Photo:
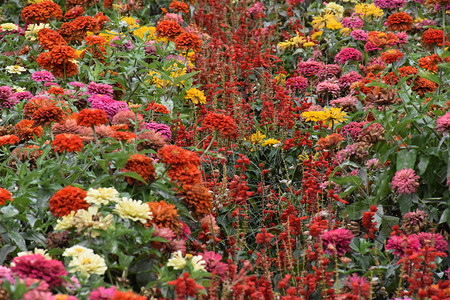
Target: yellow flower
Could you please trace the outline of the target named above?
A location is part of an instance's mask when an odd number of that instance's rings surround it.
[[[330,108],[325,108],[324,111],[325,114],[324,123],[328,123],[330,125],[338,123],[343,122],[346,120],[347,115],[345,111],[342,111],[342,108],[338,108],[332,107]]]
[[[167,266],[172,267],[177,270],[179,270],[183,269],[186,265],[186,260],[187,259],[183,258],[182,252],[179,250],[176,252],[172,253],[171,257],[168,261]]]
[[[196,88],[191,88],[187,90],[186,93],[185,99],[187,99],[191,100],[192,103],[197,104],[205,104],[206,102],[206,98],[203,91],[200,90]]]
[[[129,29],[133,29],[139,27],[138,23],[137,23],[136,19],[135,19],[131,17],[122,17],[120,20],[121,23],[125,23]]]
[[[115,202],[121,201],[120,200],[118,191],[114,188],[104,188],[94,189],[90,188],[87,193],[87,196],[85,197],[85,201],[91,204],[100,205],[105,205],[109,204],[110,201]]]
[[[311,39],[315,40],[320,37],[322,36],[323,32],[324,31],[318,31],[316,32],[311,35]]]
[[[307,42],[303,44],[304,49],[305,48],[310,47],[312,47],[316,44],[313,42]]]
[[[4,31],[11,31],[18,30],[18,26],[16,24],[12,23],[4,23],[0,25],[0,28]]]
[[[350,34],[351,30],[350,28],[342,28],[340,31],[340,33],[344,36],[348,36]]]
[[[22,92],[26,91],[26,89],[22,87],[14,85],[13,87],[12,85],[12,89],[16,90],[14,91],[17,92]]]
[[[360,3],[355,5],[355,13],[360,15],[364,18],[379,18],[383,16],[383,10],[372,3],[370,4],[362,3]]]
[[[324,17],[320,16],[315,16],[314,18],[313,16],[313,21],[310,23],[312,24],[314,29],[318,30],[324,28],[326,24],[326,19]]]
[[[317,122],[321,120],[323,121],[325,117],[324,111],[306,111],[301,114],[302,117],[306,118],[306,122],[312,121],[313,122]]]
[[[258,129],[258,131],[250,136],[250,142],[253,144],[260,143],[265,137],[266,139],[266,135],[262,134]]]
[[[274,146],[279,143],[280,143],[280,141],[276,139],[270,138],[266,140],[262,143],[262,146]]]
[[[152,219],[152,214],[148,205],[140,200],[132,200],[134,199],[124,197],[119,203],[117,203],[113,211],[118,214],[121,218],[125,219],[129,219],[134,221],[138,221],[144,224],[148,221]]]
[[[104,37],[106,41],[107,44],[109,44],[114,37],[119,36],[120,36],[120,34],[116,32],[108,30],[105,30],[105,32],[102,32],[97,35]]]
[[[284,85],[286,81],[287,75],[282,73],[277,74],[274,78],[276,80],[278,84],[283,85]]]
[[[72,212],[68,215],[64,216],[60,219],[57,220],[57,223],[54,229],[57,230],[67,230],[73,227],[74,227],[74,218],[76,211],[70,211]]]
[[[25,37],[31,41],[35,41],[37,38],[37,33],[42,29],[46,28],[50,28],[50,26],[49,24],[41,23],[39,24],[29,24],[25,33]]]
[[[62,255],[68,257],[75,257],[79,256],[83,254],[94,254],[93,250],[80,245],[76,245],[69,248],[66,248]]]
[[[47,0],[28,0],[28,3],[31,4],[38,4]]]
[[[103,258],[97,254],[85,252],[77,256],[74,256],[72,260],[69,264],[69,269],[70,267],[71,272],[80,272],[83,276],[90,277],[91,274],[95,274],[102,275],[106,272],[107,268],[106,264]]]
[[[328,21],[326,26],[328,29],[335,30],[340,29],[342,28],[342,24],[339,22],[335,20],[330,20],[329,23]]]

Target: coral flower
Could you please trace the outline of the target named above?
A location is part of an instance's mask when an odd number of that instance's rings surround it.
[[[414,170],[413,170],[409,168],[406,168],[396,172],[392,180],[392,189],[398,194],[410,194],[415,193],[418,187],[419,187],[419,182],[417,181],[421,178],[415,174]]]
[[[50,105],[42,107],[35,111],[32,117],[33,121],[38,125],[48,125],[53,122],[60,122],[64,120],[65,116],[63,110],[55,105]]]
[[[156,177],[155,169],[153,165],[152,159],[144,155],[138,154],[134,154],[126,161],[125,168],[120,171],[125,172],[134,172],[140,175],[142,179],[148,183],[155,181]],[[126,177],[126,181],[130,184],[141,182],[131,177]]]
[[[388,30],[393,31],[410,31],[413,27],[413,18],[408,13],[402,12],[398,12],[400,13],[395,13],[391,15],[388,17],[386,22],[387,24]]]
[[[100,109],[82,109],[78,114],[76,120],[78,125],[88,127],[102,125],[107,124],[109,121],[106,112]]]
[[[119,290],[115,290],[114,296],[112,298],[108,298],[108,299],[113,300],[147,300],[147,297],[138,295],[134,293],[131,291],[124,292]]]
[[[90,206],[85,200],[87,192],[80,188],[71,186],[70,185],[58,191],[50,198],[49,203],[50,211],[54,216],[59,218],[70,214],[73,210],[75,212],[81,209],[86,209]]]
[[[52,1],[44,1],[37,4],[33,4],[26,7],[22,10],[21,15],[22,20],[26,23],[48,23],[52,19],[61,19],[63,15],[62,8],[61,10],[60,6]]]
[[[81,137],[75,134],[65,133],[60,134],[56,135],[52,143],[53,150],[60,153],[67,152],[77,152],[81,151],[84,145],[83,146],[83,141]]]
[[[191,164],[198,165],[200,164],[200,160],[198,156],[195,152],[190,151],[174,145],[167,145],[158,151],[159,158],[160,157],[164,163],[172,165]]]
[[[215,113],[211,112],[209,112],[206,116],[203,122],[203,126],[212,130],[216,130],[218,131],[226,137],[231,137],[237,134],[237,126],[235,121],[232,117],[222,114]]]
[[[7,201],[13,201],[12,194],[7,190],[3,188],[0,188],[0,205],[4,205]]]
[[[76,5],[76,6],[67,11],[64,16],[64,19],[68,20],[73,19],[77,17],[82,15],[85,11],[84,8],[78,5]]]
[[[40,126],[35,126],[35,125],[34,121],[26,119],[24,119],[16,124],[15,127],[17,133],[19,137],[20,138],[24,140],[29,140],[34,139],[35,136],[40,137],[43,133],[43,128]]]
[[[189,7],[186,3],[179,1],[175,0],[170,3],[169,8],[170,9],[176,12],[181,12],[185,14],[188,14],[189,12]]]
[[[211,213],[213,196],[207,188],[200,184],[191,185],[185,184],[183,187],[184,192],[182,197],[184,204],[198,216],[203,216]]]
[[[168,20],[164,20],[160,22],[159,22],[157,26],[156,27],[156,33],[158,37],[161,37],[166,38],[170,40],[173,40],[184,31],[180,24],[174,21]]]
[[[189,50],[191,49],[195,51],[199,51],[200,50],[202,45],[202,41],[200,37],[198,35],[188,32],[184,32],[182,33],[176,37],[175,41],[177,49],[184,50]]]
[[[73,61],[78,57],[75,49],[69,46],[63,45],[57,45],[52,48],[49,52],[44,52],[39,55],[36,61],[43,68],[52,72],[53,75],[59,77],[69,77],[74,76],[78,73],[78,69],[77,64]]]
[[[396,49],[390,49],[385,52],[381,53],[381,57],[384,62],[388,64],[391,63],[393,63],[400,60],[404,55],[402,52]]]
[[[147,223],[148,226],[153,225],[164,228],[169,228],[173,231],[176,232],[181,230],[182,225],[178,219],[178,213],[174,205],[167,203],[164,201],[157,202],[149,202],[147,203],[154,218]]]
[[[48,50],[52,50],[54,47],[67,45],[67,43],[64,39],[57,31],[47,28],[42,28],[38,33],[38,37],[39,43],[43,49]]]
[[[429,80],[421,77],[417,77],[414,81],[413,85],[412,90],[417,93],[422,97],[427,93],[434,93],[436,90],[438,86],[436,83]]]
[[[3,135],[5,136],[0,136],[0,146],[7,145],[14,145],[19,143],[20,141],[20,139],[15,135]]]
[[[419,59],[418,62],[419,67],[420,67],[429,71],[433,73],[437,73],[438,69],[438,64],[442,62],[442,59],[436,54],[431,54],[433,55],[426,56]]]
[[[433,47],[437,46],[442,47],[444,39],[444,34],[442,30],[438,29],[428,28],[423,34],[421,39],[421,43],[425,48],[429,49],[433,49]],[[446,35],[445,38],[445,44],[448,45],[448,39]]]

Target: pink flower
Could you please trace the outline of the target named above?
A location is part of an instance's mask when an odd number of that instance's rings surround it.
[[[446,114],[438,118],[436,122],[436,130],[444,132],[446,132],[450,131],[450,112],[447,112]]]
[[[434,233],[422,232],[417,234],[417,238],[418,238],[422,246],[428,245],[432,245],[437,251],[442,252],[446,252],[448,243],[447,242],[441,234],[437,233]]]
[[[406,168],[396,172],[391,182],[392,186],[392,189],[398,194],[410,194],[415,193],[418,187],[419,187],[419,182],[417,181],[421,178],[415,174],[415,171],[409,168]]]
[[[316,91],[318,95],[320,95],[324,96],[328,94],[330,94],[334,96],[338,95],[340,92],[340,88],[338,84],[329,81],[325,81],[320,83],[319,83],[316,88]]]
[[[113,97],[113,87],[107,84],[103,84],[92,82],[90,82],[87,89],[87,94],[92,95],[100,94],[101,95],[106,95],[112,97]]]
[[[354,29],[360,29],[364,26],[364,22],[358,17],[357,16],[353,16],[351,17],[347,17],[343,18],[341,22],[342,26],[347,28]]]
[[[51,292],[45,292],[37,290],[30,290],[24,294],[23,299],[26,300],[54,300],[55,298]]]
[[[350,230],[341,228],[337,229],[324,232],[321,238],[323,242],[323,246],[325,253],[332,254],[336,252],[340,257],[345,253],[350,250],[350,245],[349,247],[351,241],[354,237]]]
[[[396,255],[403,257],[406,253],[406,250],[412,250],[415,252],[419,250],[421,245],[419,240],[416,235],[404,236],[401,237],[394,235],[387,242],[386,246],[386,250],[393,250],[393,254]]]
[[[303,90],[307,88],[308,86],[308,81],[305,77],[301,76],[295,76],[297,77],[292,77],[286,80],[286,88],[294,92]]]
[[[363,30],[359,29],[355,29],[357,30],[353,30],[350,34],[350,36],[354,38],[355,40],[364,41],[364,42],[367,41],[368,37],[368,33]]]
[[[28,277],[36,279],[43,280],[51,286],[61,286],[63,282],[62,276],[68,275],[68,273],[65,269],[61,261],[51,259],[47,260],[43,255],[38,254],[34,255],[27,255],[21,256],[14,258],[11,264],[11,268],[12,272],[22,278]]]
[[[212,251],[204,251],[204,252],[200,254],[203,258],[203,259],[206,263],[206,270],[209,272],[213,273],[213,272],[221,278],[224,279],[226,278],[227,266],[228,265],[222,262],[221,263],[222,257],[223,256],[219,254]]]
[[[114,297],[114,295],[116,291],[116,287],[114,286],[113,286],[109,288],[100,287],[92,291],[88,298],[88,299],[93,300],[108,300]]]
[[[169,242],[173,240],[175,237],[175,235],[173,231],[169,228],[154,226],[153,238],[154,237],[160,237],[165,239],[169,241]]]
[[[3,266],[0,266],[0,285],[2,280],[2,279],[6,279],[8,281],[12,283],[15,282],[14,276],[13,275],[11,269],[8,268]]]
[[[309,61],[302,61],[298,63],[297,67],[297,71],[302,75],[308,77],[310,77],[318,74],[318,73],[324,66],[322,62],[320,62],[312,60],[307,60]]]
[[[363,59],[361,52],[354,48],[346,47],[348,48],[343,48],[335,57],[335,61],[338,63],[344,64],[345,62],[350,61],[362,61],[362,57]]]
[[[31,76],[32,80],[36,82],[45,82],[52,81],[55,79],[53,75],[50,72],[46,71],[36,71],[38,72],[34,72]]]

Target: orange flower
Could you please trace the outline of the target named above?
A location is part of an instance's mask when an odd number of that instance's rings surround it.
[[[438,64],[442,62],[442,60],[437,54],[433,54],[428,56],[420,58],[418,61],[418,65],[422,68],[434,73],[437,73],[438,69]]]
[[[70,185],[58,191],[50,198],[49,203],[50,212],[56,217],[62,217],[68,215],[73,211],[77,211],[80,209],[87,209],[90,205],[83,199],[87,196],[87,192],[80,188],[71,186]]]
[[[169,228],[175,232],[180,231],[182,225],[178,219],[178,212],[173,204],[169,204],[164,201],[158,202],[149,202],[147,203],[153,216],[152,220],[148,220],[147,226],[155,225],[160,227]]]
[[[12,194],[7,190],[3,188],[0,188],[0,205],[4,205],[7,201],[13,201]]]
[[[388,30],[393,31],[410,31],[413,27],[413,23],[414,21],[412,17],[408,13],[402,12],[398,12],[400,13],[395,13],[391,15],[387,18],[387,24]]]
[[[189,164],[198,165],[200,164],[200,160],[198,156],[195,152],[190,151],[174,145],[166,145],[158,151],[158,154],[164,163],[171,165],[176,165]]]
[[[49,99],[45,97],[33,97],[29,102],[24,105],[24,116],[27,118],[32,118],[33,115],[39,108],[50,105],[54,105],[57,103],[53,100]]]
[[[152,159],[144,155],[138,154],[134,154],[126,161],[125,168],[120,171],[125,172],[134,172],[140,175],[144,181],[145,181],[149,184],[156,180],[156,174],[155,169],[153,165]],[[140,184],[138,183],[142,183],[131,177],[126,177],[126,181],[131,185],[134,183]]]
[[[81,42],[86,36],[88,31],[92,32],[97,33],[101,30],[101,23],[96,18],[88,16],[80,16],[69,22],[63,23],[59,29],[59,33],[69,42]]]
[[[81,137],[75,134],[65,133],[60,134],[56,135],[52,143],[53,150],[60,153],[67,152],[77,152],[81,151],[84,146],[83,141]]]
[[[115,139],[121,141],[131,142],[132,141],[136,138],[136,136],[135,134],[131,132],[115,131],[112,136]],[[119,125],[114,125],[117,126]]]
[[[77,65],[73,62],[77,57],[76,50],[69,46],[56,46],[51,49],[50,52],[45,52],[40,54],[37,59],[38,64],[43,68],[52,72],[53,75],[59,77],[69,77],[74,76],[78,73],[78,69]]]
[[[64,16],[64,17],[66,20],[73,19],[77,17],[82,15],[85,11],[84,8],[78,5],[68,10]]]
[[[78,114],[76,120],[78,125],[90,127],[93,126],[107,124],[109,121],[105,111],[100,109],[82,109]]]
[[[200,183],[201,181],[201,173],[197,166],[193,164],[189,163],[185,163],[187,164],[172,165],[168,171],[167,176],[173,181],[179,181],[184,184],[191,184]]]
[[[52,86],[48,91],[49,94],[60,95],[64,95],[64,89],[63,89],[60,87],[56,86]]]
[[[146,109],[144,110],[146,111],[153,110],[151,111],[158,112],[164,114],[170,114],[170,112],[167,108],[167,107],[162,104],[155,103],[153,100],[150,104],[149,102],[148,105]]]
[[[442,47],[444,38],[444,34],[442,30],[438,29],[428,28],[423,34],[421,40],[421,42],[424,47],[428,49],[433,49],[435,45],[436,46]],[[448,45],[448,39],[446,35],[445,38],[445,44]]]
[[[13,135],[2,135],[4,136],[0,136],[0,146],[7,145],[14,145],[19,143],[20,141],[20,140],[17,136]]]
[[[91,46],[96,45],[103,45],[107,44],[107,39],[106,41],[105,37],[97,35],[88,35],[90,36],[86,36],[84,40],[85,40],[87,45]]]
[[[199,36],[196,35],[192,33],[186,32],[182,33],[176,37],[175,41],[177,49],[184,50],[189,50],[191,49],[195,51],[199,51],[200,50],[202,45],[202,41]]]
[[[24,140],[29,140],[34,139],[34,136],[40,137],[43,133],[43,128],[40,126],[35,126],[35,125],[34,121],[25,119],[15,124],[15,129],[19,137]]]
[[[419,95],[423,97],[425,94],[426,93],[431,93],[435,92],[438,86],[437,84],[427,79],[421,77],[417,77],[414,81],[414,86],[413,84],[412,90],[419,94]]]
[[[203,126],[207,128],[209,128],[213,130],[217,130],[222,133],[225,137],[231,137],[236,135],[237,133],[237,126],[233,118],[227,115],[210,112],[206,116],[203,122]]]
[[[368,35],[368,42],[370,42],[375,45],[379,47],[391,46],[395,44],[399,39],[396,35],[390,32],[386,33],[377,31],[370,31]]]
[[[340,134],[334,133],[330,135],[329,135],[324,138],[320,138],[318,142],[317,143],[321,149],[329,149],[333,147],[338,146],[344,139]]]
[[[161,37],[166,38],[172,41],[179,35],[184,31],[180,24],[174,21],[168,20],[164,20],[160,22],[159,22],[157,26],[156,27],[156,33],[158,37]]]
[[[402,52],[396,49],[390,49],[385,52],[381,53],[381,57],[384,62],[388,64],[393,63],[400,60],[404,55]]]
[[[63,111],[60,107],[58,107],[55,105],[48,105],[40,108],[34,112],[32,118],[36,125],[48,125],[53,122],[60,122],[64,120],[65,119],[65,115]]]
[[[39,43],[43,49],[47,50],[51,50],[52,49],[56,46],[62,46],[67,45],[67,43],[64,39],[57,31],[47,28],[42,28],[38,33],[38,37]]]
[[[37,4],[33,4],[26,7],[22,10],[21,15],[22,20],[26,23],[48,23],[52,19],[58,19],[58,20],[62,18],[62,11],[59,5],[51,1],[44,1]]]
[[[187,207],[194,212],[194,214],[198,216],[202,216],[210,214],[212,209],[212,202],[213,196],[208,189],[200,184],[196,184],[194,185],[184,185],[183,188],[184,192],[182,196],[182,200]]]
[[[146,300],[148,299],[144,296],[141,296],[136,294],[131,291],[124,292],[116,289],[115,293],[114,291],[114,296],[110,299],[113,300]]]
[[[189,7],[186,3],[174,0],[170,3],[169,8],[170,9],[176,12],[181,12],[185,14],[188,14],[189,12]]]

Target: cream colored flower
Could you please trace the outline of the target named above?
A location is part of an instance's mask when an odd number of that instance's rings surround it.
[[[91,206],[86,210],[78,210],[74,218],[74,224],[80,234],[83,230],[88,229],[85,233],[86,236],[90,236],[94,238],[100,236],[100,230],[105,230],[112,226],[113,220],[113,216],[110,214],[104,217],[98,212],[99,206]]]
[[[35,41],[37,38],[37,33],[42,29],[46,28],[50,28],[50,26],[49,24],[41,23],[39,24],[29,24],[25,33],[25,37],[31,41]]]
[[[40,254],[45,258],[48,260],[52,259],[50,255],[46,252],[48,251],[44,249],[41,249],[35,248],[34,251],[28,251],[20,252],[16,255],[18,256],[31,255]]]
[[[0,25],[0,28],[4,31],[11,31],[18,30],[19,27],[16,24],[12,23],[4,23]]]
[[[134,221],[138,221],[144,224],[148,221],[152,219],[152,214],[148,205],[140,200],[132,200],[134,199],[124,197],[119,203],[117,203],[113,211],[118,214],[121,218],[126,219],[130,219]]]
[[[13,87],[12,85],[12,89],[14,89],[17,93],[26,91],[26,89],[22,87],[14,85]]]
[[[198,270],[205,271],[206,273],[205,265],[206,267],[206,262],[204,261],[202,256],[201,255],[197,255],[192,257],[191,262],[194,268],[194,271]]]
[[[27,70],[23,67],[18,65],[14,65],[12,66],[8,66],[4,69],[6,69],[8,73],[13,74],[20,74],[26,71]]]
[[[177,270],[183,269],[186,265],[186,260],[183,256],[181,251],[179,250],[176,252],[172,253],[171,257],[168,261],[167,266],[172,267]]]
[[[64,256],[73,257],[77,257],[83,254],[94,254],[93,250],[80,245],[76,245],[66,249],[65,250],[62,255]]]
[[[87,193],[87,195],[85,199],[85,201],[91,204],[100,205],[106,205],[110,203],[108,202],[120,202],[119,193],[115,188],[111,187],[112,188],[104,188],[94,189],[90,188]]]
[[[70,267],[71,272],[80,272],[84,276],[88,277],[93,274],[103,275],[106,272],[107,268],[105,261],[102,257],[96,254],[86,252],[76,256],[74,256],[72,260],[69,264],[69,269]]]
[[[54,229],[57,230],[67,230],[74,227],[74,217],[76,212],[75,211],[71,211],[69,215],[63,216],[62,218],[57,220],[57,223]]]

